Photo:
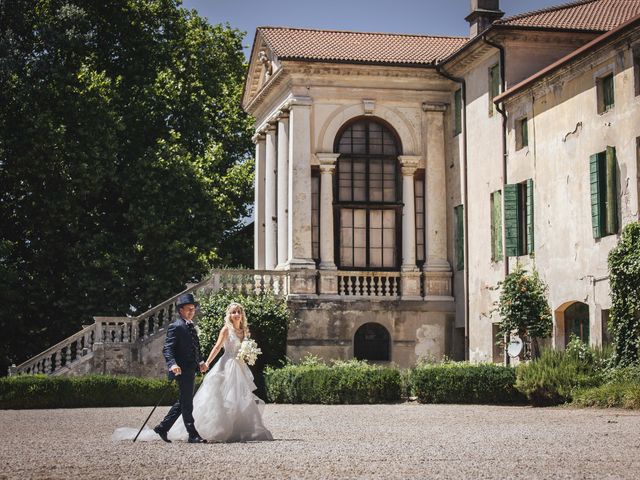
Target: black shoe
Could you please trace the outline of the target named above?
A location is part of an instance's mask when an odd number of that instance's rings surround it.
[[[164,442],[171,443],[172,443],[171,440],[168,439],[167,432],[160,427],[161,426],[157,426],[153,428],[154,432],[158,434]]]
[[[207,440],[206,440],[202,438],[198,435],[195,435],[191,436],[191,434],[188,438],[188,443],[208,443]]]

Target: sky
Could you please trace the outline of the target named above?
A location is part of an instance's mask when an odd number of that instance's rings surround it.
[[[281,26],[358,31],[456,36],[468,36],[470,25],[463,19],[470,13],[470,0],[269,0],[183,0],[183,7],[196,10],[213,24],[222,23],[229,23],[231,27],[247,32],[244,42],[245,55],[249,55],[256,27],[261,26]],[[570,0],[500,0],[500,9],[508,16],[568,2]]]

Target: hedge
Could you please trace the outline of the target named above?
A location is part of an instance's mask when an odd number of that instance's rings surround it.
[[[365,362],[354,360],[346,362],[335,362],[330,366],[313,359],[297,365],[289,364],[279,369],[269,368],[265,369],[265,378],[268,401],[279,403],[351,404],[390,403],[400,401],[402,397],[402,380],[400,371],[394,368],[371,365]]]
[[[155,405],[162,396],[164,405],[171,405],[178,399],[177,385],[162,379],[149,379],[132,377],[95,375],[79,377],[56,377],[41,375],[20,375],[20,376],[0,378],[0,409],[40,409],[102,407],[147,406]],[[198,376],[197,383],[202,378]]]
[[[453,362],[440,364],[427,364],[419,365],[411,371],[410,378],[412,392],[420,403],[495,404],[503,404],[522,403],[526,400],[515,388],[515,372],[514,368],[490,364],[472,364],[464,362]]]

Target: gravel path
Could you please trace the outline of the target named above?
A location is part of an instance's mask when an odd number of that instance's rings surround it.
[[[148,414],[149,408],[0,411],[0,424],[4,427],[0,450],[0,479],[46,478],[51,479],[236,479],[246,479],[411,478],[500,479],[525,478],[636,479],[640,477],[640,412],[617,410],[580,410],[561,408],[546,408],[445,405],[423,405],[407,403],[394,405],[356,406],[290,405],[266,405],[265,422],[274,434],[275,442],[194,445],[175,442],[171,445],[160,442],[112,442],[109,437],[116,426],[138,426]],[[167,412],[165,407],[157,410],[150,422],[152,426]]]

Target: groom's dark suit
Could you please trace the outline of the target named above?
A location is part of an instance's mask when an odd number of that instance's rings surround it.
[[[181,316],[169,325],[163,350],[163,354],[167,364],[169,380],[177,379],[180,396],[157,428],[167,433],[181,413],[189,436],[197,435],[194,425],[193,413],[193,397],[196,373],[202,360],[198,338],[193,324],[189,324]],[[175,365],[180,366],[182,373],[176,376],[170,369]]]

